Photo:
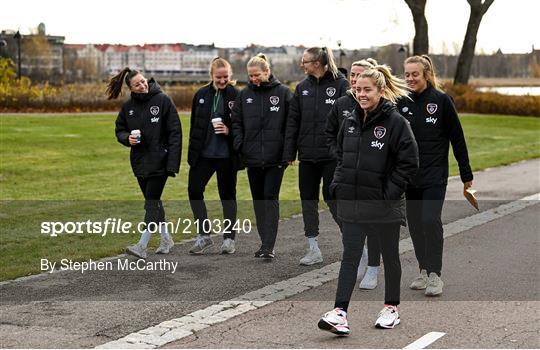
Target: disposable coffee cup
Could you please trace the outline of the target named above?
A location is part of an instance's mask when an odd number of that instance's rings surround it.
[[[220,117],[211,119],[211,121],[213,125],[214,129],[215,129],[222,124],[222,118],[218,118]],[[216,130],[215,131],[216,134],[221,133]]]
[[[131,131],[131,135],[136,136],[137,138],[137,143],[140,143],[141,141],[141,131],[137,129],[138,130],[133,130]]]

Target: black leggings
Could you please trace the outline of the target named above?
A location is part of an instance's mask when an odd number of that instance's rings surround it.
[[[368,266],[380,266],[380,255],[381,253],[379,239],[376,237],[372,236],[368,236],[367,238],[366,236],[367,241],[368,253]]]
[[[196,164],[190,168],[188,179],[188,193],[191,207],[194,217],[198,221],[200,225],[203,225],[204,220],[208,218],[207,209],[204,200],[204,192],[207,185],[213,174],[217,173],[217,183],[219,195],[222,205],[224,219],[229,220],[232,228],[236,220],[237,212],[236,192],[237,172],[231,158],[208,158],[200,157]],[[227,230],[223,232],[225,238],[235,239],[235,230]],[[199,229],[199,233],[203,234],[203,230]]]
[[[379,240],[382,255],[384,263],[385,293],[385,304],[394,305],[398,305],[400,301],[400,291],[401,269],[399,254],[399,247],[400,223],[386,223],[362,224],[342,222],[342,228],[343,254],[338,281],[338,285],[336,293],[335,306],[347,311],[353,290],[355,286],[357,278],[357,272],[362,253],[364,243],[366,236]]]
[[[252,195],[254,208],[257,224],[257,228],[262,244],[261,248],[273,250],[277,236],[279,217],[279,194],[283,176],[286,166],[261,168],[248,167],[247,172]]]
[[[137,177],[138,182],[145,199],[145,218],[144,220],[147,226],[152,222],[156,224],[161,222],[165,222],[165,212],[161,200],[161,196],[167,180],[167,175],[162,176],[158,176],[145,178],[141,177]]]
[[[304,225],[305,237],[317,237],[319,234],[319,219],[318,206],[321,178],[323,183],[322,188],[323,198],[327,204],[334,220],[340,227],[340,221],[337,217],[337,206],[336,201],[330,199],[329,186],[333,178],[336,165],[336,160],[331,161],[317,162],[301,161],[299,165],[299,187]]]
[[[442,268],[443,246],[444,242],[443,233],[443,228],[441,218],[442,209],[446,192],[446,185],[426,188],[410,188],[406,192],[407,217],[410,235],[415,249],[415,254],[419,264],[419,268],[427,270],[428,275],[433,271],[440,276]]]

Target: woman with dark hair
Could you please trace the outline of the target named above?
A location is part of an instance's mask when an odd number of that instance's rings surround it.
[[[255,212],[257,228],[261,241],[261,248],[255,252],[255,258],[273,259],[275,255],[274,248],[277,236],[279,217],[279,194],[286,164],[282,159],[286,120],[289,108],[289,104],[292,94],[288,87],[282,84],[271,72],[267,57],[263,54],[258,54],[250,59],[247,64],[249,83],[239,94],[232,111],[234,149],[239,152],[245,163]]]
[[[167,95],[162,92],[158,83],[153,78],[147,81],[143,74],[127,67],[111,78],[107,88],[108,99],[116,99],[121,93],[124,82],[131,91],[131,96],[122,106],[117,118],[115,131],[118,142],[131,149],[130,155],[131,165],[145,200],[145,218],[146,228],[137,244],[127,247],[127,253],[146,260],[146,249],[152,233],[159,231],[161,235],[160,244],[156,251],[157,254],[167,254],[174,245],[173,241],[166,227],[164,210],[161,200],[161,196],[168,176],[174,177],[179,171],[181,155],[182,140],[181,123],[174,103]]]
[[[233,254],[235,250],[235,230],[230,229],[235,224],[237,212],[236,191],[238,161],[232,146],[231,117],[231,109],[238,93],[233,80],[231,66],[224,58],[216,57],[210,65],[210,83],[199,89],[193,97],[188,154],[188,164],[190,165],[188,185],[188,192],[191,206],[195,220],[199,223],[197,240],[188,253],[195,254],[201,254],[214,244],[209,233],[204,231],[204,222],[207,218],[207,211],[204,199],[204,193],[206,186],[215,172],[217,176],[217,186],[223,209],[223,243],[221,247],[221,254]]]
[[[301,65],[307,77],[297,85],[292,102],[287,122],[284,155],[284,159],[292,166],[298,151],[299,167],[299,185],[304,225],[304,230],[308,243],[307,254],[299,260],[301,265],[311,265],[323,262],[323,256],[318,245],[319,223],[318,203],[321,184],[321,179],[323,196],[336,223],[340,224],[336,216],[336,206],[334,201],[330,200],[328,188],[333,176],[336,164],[335,156],[327,145],[325,132],[328,114],[337,99],[345,94],[349,87],[349,83],[343,74],[339,72],[334,62],[332,51],[328,48],[312,47],[305,51],[301,60]]]
[[[427,55],[409,57],[404,62],[406,83],[412,91],[411,99],[403,99],[398,103],[399,112],[409,120],[416,139],[418,143],[420,162],[418,174],[406,191],[407,207],[407,218],[411,237],[419,265],[420,274],[410,284],[410,289],[423,290],[426,296],[434,296],[441,295],[443,291],[443,283],[441,277],[444,238],[441,216],[447,185],[449,144],[451,144],[465,190],[472,186],[473,175],[469,162],[468,152],[464,135],[456,109],[451,98],[440,89],[431,60]]]

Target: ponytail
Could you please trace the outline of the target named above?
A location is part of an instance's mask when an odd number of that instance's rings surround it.
[[[338,77],[339,71],[335,63],[333,54],[331,49],[327,47],[312,47],[306,50],[311,56],[313,60],[321,63],[324,68],[325,72],[328,71],[331,73],[334,79]]]
[[[375,59],[371,58],[367,58],[362,60],[356,61],[351,64],[352,67],[357,66],[362,67],[366,69],[372,68],[378,65],[377,61]]]
[[[426,54],[419,56],[411,56],[405,60],[404,64],[413,63],[418,63],[422,65],[423,69],[423,73],[426,80],[436,89],[442,91],[442,90],[435,73],[434,66],[430,57]]]
[[[268,61],[268,59],[266,55],[262,53],[258,53],[258,54],[250,59],[247,64],[247,67],[258,66],[262,71],[267,72],[265,71],[270,71],[270,65]]]
[[[408,96],[409,91],[406,84],[404,80],[398,78],[392,75],[390,67],[383,65],[378,65],[361,73],[359,78],[368,78],[372,79],[375,85],[379,90],[384,88],[383,96],[388,100],[395,104],[397,100],[403,97]]]
[[[129,88],[131,79],[140,72],[136,70],[132,70],[128,67],[125,67],[116,75],[111,78],[107,86],[106,92],[108,100],[115,99],[121,94],[122,90],[122,82],[124,81]]]

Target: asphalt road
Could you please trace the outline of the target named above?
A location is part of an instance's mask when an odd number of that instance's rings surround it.
[[[448,333],[434,344],[438,347],[538,347],[538,297],[539,205],[534,206],[448,239],[445,248],[444,279],[446,283],[444,297],[426,301],[424,297],[405,288],[416,273],[416,265],[412,251],[403,255],[402,324],[398,329],[382,333],[372,328],[374,318],[381,307],[382,285],[372,292],[356,293],[350,310],[353,335],[348,339],[335,339],[327,334],[319,333],[315,326],[318,316],[332,307],[335,281],[296,296],[286,301],[278,302],[206,329],[171,345],[177,347],[402,347],[431,330]],[[175,275],[165,272],[117,271],[80,273],[63,272],[0,285],[0,346],[4,348],[93,347],[170,319],[176,318],[220,301],[226,300],[320,267],[302,267],[297,264],[306,249],[301,217],[280,222],[275,262],[267,263],[251,257],[259,244],[256,232],[241,235],[237,240],[237,253],[231,256],[222,256],[217,253],[221,238],[217,239],[215,252],[202,256],[188,256],[189,245],[178,245],[166,259],[180,263]],[[540,191],[540,159],[482,172],[475,175],[475,186],[481,200],[481,211]],[[321,233],[319,242],[327,264],[339,261],[341,251],[339,234],[328,213],[321,213]],[[451,179],[443,216],[444,224],[476,213],[462,198],[460,179]],[[157,260],[162,257],[150,254],[148,260]],[[401,235],[408,236],[405,228]]]

